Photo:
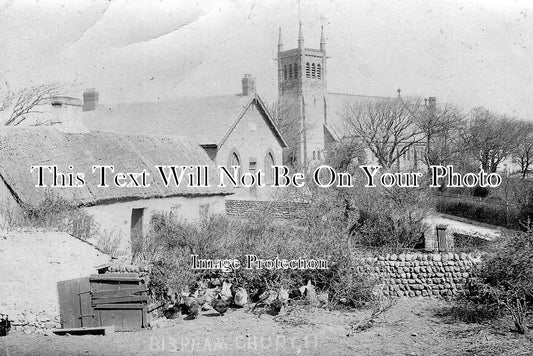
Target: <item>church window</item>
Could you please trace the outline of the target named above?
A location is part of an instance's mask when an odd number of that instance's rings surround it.
[[[309,78],[310,76],[310,65],[308,61],[306,64],[306,77]]]
[[[287,80],[288,76],[288,72],[287,65],[284,65],[283,72],[283,76],[284,80]]]
[[[227,168],[229,172],[233,172],[233,166],[238,166],[238,172],[239,172],[238,176],[240,176],[241,167],[240,166],[240,160],[238,155],[236,151],[233,151],[233,152],[230,157],[229,164],[229,165]]]
[[[321,77],[321,65],[319,64],[317,64],[317,69],[316,67],[317,74],[317,78],[320,79]]]
[[[314,62],[311,66],[311,74],[312,78],[316,78],[316,68]]]
[[[295,63],[293,67],[294,73],[294,77],[295,79],[298,78],[298,67],[296,63]]]
[[[266,181],[268,184],[272,184],[274,180],[274,169],[273,167],[275,164],[274,158],[272,153],[270,152],[266,155],[265,162],[265,169]]]
[[[292,71],[292,64],[289,64],[289,70],[288,68],[289,72],[289,79],[292,79],[293,72]]]

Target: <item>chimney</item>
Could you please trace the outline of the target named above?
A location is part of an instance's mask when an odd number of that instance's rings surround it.
[[[83,94],[83,111],[94,111],[98,105],[99,97],[99,93],[93,88],[88,88]]]
[[[249,74],[245,74],[242,80],[242,95],[245,96],[253,95],[255,92],[255,79]]]
[[[428,106],[431,108],[435,108],[436,106],[436,98],[434,97],[429,97],[428,100]]]

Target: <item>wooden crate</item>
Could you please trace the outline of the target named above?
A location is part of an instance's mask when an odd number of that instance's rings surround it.
[[[115,331],[131,331],[140,329],[148,326],[147,308],[148,302],[147,290],[143,280],[136,274],[131,273],[127,274],[104,274],[58,282],[58,290],[62,328],[77,328],[115,326]]]
[[[140,329],[148,326],[147,315],[147,309],[148,301],[147,290],[142,279],[136,273],[120,274],[109,273],[89,276],[91,294],[91,305],[95,312],[95,319],[99,326],[115,325],[116,331],[131,331]]]

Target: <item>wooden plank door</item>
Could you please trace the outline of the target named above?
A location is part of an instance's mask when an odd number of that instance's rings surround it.
[[[67,328],[90,327],[94,326],[94,312],[91,303],[89,277],[84,277],[75,279],[57,282],[61,322],[62,328]]]
[[[132,251],[136,251],[138,244],[142,241],[143,233],[143,222],[144,208],[133,208],[131,216],[131,229],[130,233],[131,235],[131,239]]]

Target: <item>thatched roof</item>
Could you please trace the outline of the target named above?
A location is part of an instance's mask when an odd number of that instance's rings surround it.
[[[51,190],[60,197],[77,205],[94,205],[100,203],[136,199],[178,196],[229,194],[228,190],[217,187],[215,168],[205,152],[200,146],[175,137],[127,135],[100,132],[82,133],[67,133],[41,127],[39,128],[8,128],[0,129],[0,178],[5,183],[19,203],[34,206],[40,203],[47,193],[46,189]],[[165,187],[155,166],[158,165],[209,165],[211,182],[209,188],[192,188],[185,185]],[[60,172],[82,172],[86,175],[84,187],[64,188],[50,188],[34,187],[37,183],[37,170],[30,174],[30,167],[37,165],[57,165]],[[140,172],[145,168],[149,174],[148,179],[149,187],[119,188],[110,183],[108,187],[98,187],[98,175],[92,172],[92,165],[114,165],[115,172]],[[47,174],[45,182],[48,186],[51,182],[51,174]],[[68,169],[69,165],[73,166],[72,170]]]

